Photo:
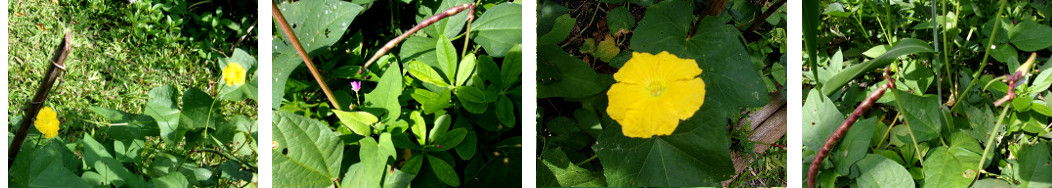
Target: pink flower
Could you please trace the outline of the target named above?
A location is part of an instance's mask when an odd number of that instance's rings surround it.
[[[350,82],[352,90],[356,92],[357,94],[361,88],[361,82],[359,81],[352,81]]]

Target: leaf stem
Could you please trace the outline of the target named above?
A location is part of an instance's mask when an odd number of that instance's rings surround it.
[[[589,162],[590,162],[598,157],[598,155],[593,155],[593,156],[581,162],[574,164],[576,166],[580,166],[588,163]]]
[[[995,125],[994,129],[989,132],[990,134],[984,148],[983,154],[980,159],[979,167],[976,167],[976,172],[983,172],[982,168],[985,161],[986,157],[989,152],[993,142],[1002,125],[1004,118],[1008,111],[1009,107],[1007,105],[1002,111],[998,118],[998,120]],[[974,177],[978,178],[979,176]]]
[[[978,70],[975,71],[972,77],[972,80],[966,88],[962,91],[958,91],[958,97],[955,104],[950,108],[950,112],[954,112],[953,111],[969,92],[971,88],[975,86],[977,82],[976,80],[983,71],[987,63],[991,48],[996,37],[1001,23],[1001,16],[1004,10],[1006,2],[1005,0],[1000,1],[999,9],[995,17],[995,28],[990,36],[989,42],[985,45],[986,49],[984,53],[983,59]]]
[[[299,40],[281,12],[278,8],[277,5],[272,3],[272,9],[273,15],[278,24],[279,27],[289,41],[294,47],[298,54],[307,66],[309,70],[321,88],[328,99],[333,105],[335,109],[342,110],[341,106],[338,103],[333,94],[320,74],[308,54],[301,45]]]

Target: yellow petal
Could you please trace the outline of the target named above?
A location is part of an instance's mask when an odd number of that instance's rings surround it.
[[[657,55],[658,62],[655,66],[656,71],[661,74],[655,74],[659,79],[667,81],[686,80],[696,77],[703,72],[702,71],[694,59],[682,59],[674,55],[667,52],[662,52]]]
[[[613,84],[607,94],[608,94],[609,101],[607,111],[611,118],[617,120],[621,120],[625,118],[625,114],[629,111],[631,107],[645,99],[649,95],[645,89],[638,85],[623,83]]]
[[[649,81],[655,74],[655,70],[653,67],[656,61],[658,61],[657,57],[651,54],[645,53],[633,52],[633,56],[618,72],[614,74],[614,78],[619,82],[637,84],[643,84]]]
[[[672,133],[679,123],[673,114],[667,113],[665,107],[669,106],[659,101],[650,101],[656,103],[641,103],[628,112],[626,117],[622,124],[622,130],[624,135],[628,137],[647,138],[654,136],[668,135]]]
[[[682,81],[677,81],[671,82],[669,86],[664,91],[664,96],[659,99],[675,105],[670,105],[668,110],[675,115],[680,120],[684,120],[692,117],[695,112],[700,109],[704,102],[705,92],[705,83],[699,78],[694,78],[694,79]]]

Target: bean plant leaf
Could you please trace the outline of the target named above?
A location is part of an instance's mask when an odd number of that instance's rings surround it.
[[[663,1],[647,8],[647,12],[635,30],[631,40],[630,47],[634,51],[655,54],[665,51],[684,59],[694,59],[703,72],[700,76],[705,83],[707,91],[705,102],[712,101],[720,101],[727,106],[721,109],[736,111],[740,107],[757,107],[770,103],[766,88],[759,70],[754,66],[742,40],[742,35],[734,25],[726,24],[726,21],[714,16],[709,16],[696,25],[697,29],[693,36],[687,36],[694,24],[693,7],[694,3],[682,0]]]
[[[363,11],[363,7],[349,2],[337,0],[313,0],[309,1],[298,1],[291,3],[282,2],[277,8],[281,10],[286,20],[301,43],[305,51],[309,54],[319,49],[333,45],[340,39],[357,15]],[[272,92],[273,108],[279,108],[283,97],[287,80],[294,70],[301,66],[303,62],[292,45],[287,39],[284,33],[276,32],[282,36],[273,38],[274,51],[273,58],[273,81]]]
[[[329,127],[315,120],[299,115],[282,111],[274,111],[273,139],[277,146],[272,151],[274,157],[273,162],[274,182],[275,186],[304,186],[325,187],[330,186],[339,178],[340,166],[343,156],[344,147],[337,136],[333,133]]]
[[[507,54],[504,58],[502,62],[501,69],[501,73],[502,77],[501,81],[503,84],[503,89],[509,89],[522,78],[522,48],[520,44],[516,44],[509,50]]]
[[[803,145],[809,150],[818,151],[835,130],[838,128],[845,118],[837,109],[832,100],[822,95],[816,90],[811,90],[804,104],[803,111]]]
[[[953,153],[946,147],[937,147],[925,158],[924,174],[925,180],[924,187],[966,187],[970,184],[977,174],[975,168],[978,162],[972,163],[968,163],[962,158],[966,156],[958,156]]]
[[[457,86],[456,93],[457,97],[463,101],[466,101],[476,103],[484,103],[488,102],[486,99],[486,93],[476,87],[472,86]]]
[[[1052,27],[1045,24],[1038,23],[1033,21],[1024,21],[1013,28],[1009,34],[1009,39],[1013,45],[1014,45],[1020,50],[1029,52],[1036,51],[1047,48],[1052,45]]]
[[[421,81],[427,83],[434,84],[440,87],[448,87],[449,85],[432,67],[422,62],[418,61],[411,61],[406,64],[406,68],[411,75]]]
[[[437,54],[437,64],[433,65],[437,67],[443,73],[445,80],[454,80],[455,72],[457,68],[457,61],[458,55],[450,40],[443,36],[439,36],[436,42],[435,47]]]
[[[866,157],[856,163],[859,167],[860,175],[856,180],[860,187],[906,187],[913,188],[915,185],[911,176],[907,170],[901,165],[883,156],[876,154],[868,154]]]
[[[892,91],[897,97],[902,106],[901,110],[905,116],[908,123],[918,143],[938,137],[942,129],[942,118],[937,96],[917,96],[905,91],[894,89]]]
[[[183,174],[177,173],[169,173],[169,174],[156,178],[150,180],[150,183],[155,187],[190,187],[189,181],[187,179]]]
[[[367,112],[362,111],[358,111],[350,112],[338,110],[333,111],[340,120],[341,123],[351,129],[355,133],[361,135],[367,136],[372,134],[371,128],[373,124],[377,123],[379,121],[377,117]]]
[[[491,7],[471,25],[473,40],[482,46],[491,57],[504,57],[509,50],[516,44],[521,44],[522,16],[522,5],[515,3],[502,3],[495,6]]]
[[[422,30],[426,35],[434,37],[443,36],[447,38],[454,38],[463,30],[466,22],[468,11],[466,10],[457,14],[438,21]],[[437,14],[443,13],[449,8],[465,4],[474,3],[469,0],[426,0],[421,2],[421,5],[417,11],[416,21],[420,22]]]
[[[62,163],[54,162],[49,165],[30,183],[30,187],[90,187],[90,185],[81,178],[74,174],[67,168],[63,167]]]
[[[459,175],[457,173],[449,163],[442,159],[433,155],[427,154],[427,160],[430,165],[432,170],[433,170],[440,180],[448,185],[456,187],[460,185]]]
[[[647,186],[717,186],[722,181],[730,178],[734,173],[729,151],[730,147],[730,141],[725,128],[726,122],[726,112],[719,107],[718,101],[706,100],[706,104],[692,117],[682,122],[670,136],[658,136],[647,139],[625,137],[621,131],[621,126],[615,123],[605,129],[598,139],[598,149],[597,154],[604,168],[604,173],[609,186],[620,187]]]
[[[1016,161],[1013,162],[1014,172],[1020,182],[1020,187],[1048,187],[1052,186],[1052,165],[1050,165],[1050,152],[1047,143],[1042,143],[1031,146],[1025,146],[1019,150]]]
[[[401,70],[397,64],[390,64],[389,67],[380,78],[376,88],[371,92],[365,95],[366,101],[363,105],[368,108],[381,109],[385,111],[384,115],[380,116],[382,122],[390,122],[398,118],[401,113],[401,106],[398,99],[402,92],[403,86]],[[381,113],[372,113],[376,115]],[[366,109],[366,111],[370,111],[370,109]]]
[[[460,144],[464,139],[468,133],[465,128],[456,128],[450,131],[443,134],[439,134],[435,139],[434,145],[435,143],[439,146],[431,150],[435,151],[445,151],[454,148]]]
[[[560,43],[566,39],[569,35],[573,28],[577,20],[568,14],[563,14],[555,19],[553,23],[553,28],[547,33],[543,35],[538,38],[537,45],[545,45],[549,44],[556,45]]]
[[[182,129],[191,130],[199,128],[215,128],[220,118],[219,109],[214,100],[210,95],[196,88],[190,88],[184,92],[182,97],[183,109],[180,114],[179,127]]]
[[[838,90],[840,90],[842,86],[863,73],[873,70],[877,68],[886,66],[901,56],[918,53],[934,52],[931,46],[924,41],[916,39],[906,38],[908,39],[902,39],[896,43],[885,53],[875,58],[860,64],[846,68],[829,78],[822,86],[822,94],[827,96]]]
[[[475,74],[476,64],[476,58],[474,54],[467,54],[460,62],[458,65],[457,72],[455,82],[452,83],[455,85],[464,85],[466,81],[470,78]]]
[[[500,99],[496,103],[496,114],[498,119],[502,124],[507,125],[515,125],[516,123],[515,110],[515,106],[513,102],[506,96],[500,96]]]
[[[873,118],[857,121],[841,140],[841,144],[829,154],[829,159],[833,161],[836,166],[837,173],[844,175],[850,174],[851,167],[859,160],[866,156],[871,139],[866,139],[873,136],[874,129],[877,119]]]
[[[122,140],[143,139],[149,136],[159,136],[159,128],[156,124],[155,120],[149,116],[137,114],[133,114],[101,107],[94,106],[89,108],[94,113],[108,120],[111,125],[106,130],[111,137],[117,140]],[[114,125],[116,124],[121,124],[118,126]]]

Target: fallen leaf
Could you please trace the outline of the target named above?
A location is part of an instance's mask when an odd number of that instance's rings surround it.
[[[43,24],[38,23],[34,24],[42,31],[45,31],[45,28]]]

